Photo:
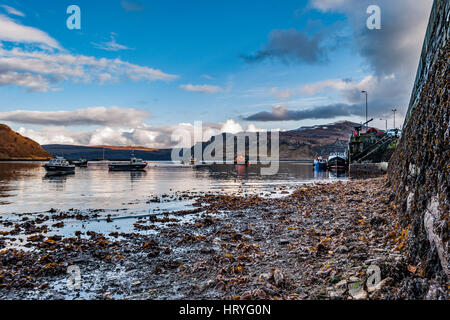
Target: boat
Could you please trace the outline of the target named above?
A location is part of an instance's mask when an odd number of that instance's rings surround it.
[[[62,157],[57,157],[55,158],[50,160],[47,164],[43,165],[43,166],[46,170],[48,173],[71,173],[75,172],[75,165],[71,164],[65,159]]]
[[[240,155],[238,156],[234,159],[234,164],[237,165],[242,165],[249,166],[250,164],[249,157],[247,156],[243,157],[245,156]]]
[[[147,163],[141,159],[135,157],[133,152],[130,161],[126,162],[111,162],[108,167],[109,167],[109,171],[140,171],[144,170],[147,166]]]
[[[336,153],[331,153],[328,158],[327,164],[327,168],[330,169],[346,169],[347,167],[347,155],[344,151],[344,153],[340,153],[334,152]]]
[[[326,170],[327,164],[327,159],[322,157],[317,157],[314,161],[314,166],[315,170],[319,171]]]
[[[72,162],[72,164],[73,164],[78,167],[87,167],[88,165],[88,160],[83,158],[79,158],[81,159]]]

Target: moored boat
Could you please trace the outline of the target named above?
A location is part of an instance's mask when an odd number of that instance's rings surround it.
[[[83,158],[79,158],[81,159],[72,162],[72,164],[73,164],[78,167],[87,167],[88,165],[88,160]]]
[[[326,170],[327,164],[327,160],[325,158],[321,157],[317,157],[314,161],[314,166],[315,170],[321,171],[322,170]]]
[[[67,160],[62,157],[57,157],[55,158],[50,160],[47,164],[43,165],[47,172],[56,173],[71,173],[75,172],[75,165],[70,164]]]
[[[331,153],[328,158],[327,164],[327,168],[330,169],[347,169],[347,155],[344,151],[344,153]]]
[[[130,161],[126,162],[111,162],[109,165],[109,171],[140,171],[144,170],[147,166],[147,163],[141,159],[135,157],[133,152]]]

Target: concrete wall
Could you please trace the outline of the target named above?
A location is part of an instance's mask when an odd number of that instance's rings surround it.
[[[412,296],[427,298],[448,298],[449,261],[448,242],[448,232],[450,205],[450,163],[449,90],[450,74],[449,70],[450,52],[449,32],[450,18],[450,0],[436,0],[433,9],[423,50],[415,87],[412,94],[408,117],[400,142],[389,164],[389,177],[395,197],[396,208],[400,216],[401,228],[408,231],[404,251],[409,264],[418,268],[417,275],[405,282],[404,287],[416,292]]]

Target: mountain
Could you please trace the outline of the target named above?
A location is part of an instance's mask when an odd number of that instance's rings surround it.
[[[313,159],[319,155],[326,156],[332,152],[342,152],[346,150],[348,143],[349,136],[355,128],[359,124],[347,121],[338,122],[320,126],[302,127],[295,130],[280,132],[280,160],[300,160]],[[89,160],[96,160],[103,159],[103,151],[104,153],[104,158],[110,160],[128,160],[133,149],[135,156],[147,160],[161,161],[166,160],[171,160],[171,149],[157,149],[142,147],[120,146],[90,146],[58,145],[44,145],[43,148],[48,152],[54,156],[61,155],[70,160],[76,160],[83,157]],[[203,143],[203,148],[207,146],[212,140]]]
[[[360,125],[359,124],[347,121],[342,121],[325,125],[306,127],[302,127],[295,130],[279,132],[279,150],[280,160],[311,160],[318,156],[327,156],[333,152],[343,152],[347,150],[349,138],[355,127]],[[234,150],[227,150],[224,144],[224,154],[226,154],[228,159],[236,158],[237,154],[236,145]],[[208,141],[203,143],[203,148],[212,143],[213,137]],[[221,135],[214,138],[215,139],[220,139]],[[246,148],[248,151],[248,144]]]
[[[105,159],[118,161],[130,159],[131,152],[134,150],[135,157],[150,161],[156,161],[171,160],[171,149],[157,149],[141,147],[121,146],[84,146],[51,144],[53,145],[43,145],[43,148],[48,152],[54,156],[63,156],[69,160],[77,160],[81,158],[85,158],[90,161],[103,159],[103,153]]]
[[[51,155],[44,150],[38,143],[28,138],[23,136],[16,132],[6,125],[0,123],[0,160],[45,160],[51,158]]]
[[[295,130],[280,132],[280,159],[285,160],[313,159],[317,156],[326,156],[333,152],[342,152],[346,150],[348,144],[349,136],[359,124],[348,121],[341,121],[324,125],[303,127]]]

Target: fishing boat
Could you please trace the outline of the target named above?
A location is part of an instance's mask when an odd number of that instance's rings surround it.
[[[65,159],[62,157],[57,157],[55,158],[50,160],[47,164],[43,165],[47,172],[52,173],[71,173],[75,172],[75,165],[71,164]]]
[[[72,162],[72,164],[73,164],[78,167],[87,167],[88,165],[88,160],[83,158],[79,158],[81,159]]]
[[[145,169],[147,165],[147,163],[141,159],[135,157],[133,152],[131,156],[131,157],[130,161],[126,162],[111,162],[109,165],[109,171],[141,171]]]
[[[331,153],[328,158],[327,165],[328,169],[346,169],[347,167],[347,155],[344,151],[344,153]]]
[[[327,159],[322,157],[317,157],[314,161],[314,166],[315,170],[319,171],[326,170],[327,164]]]

